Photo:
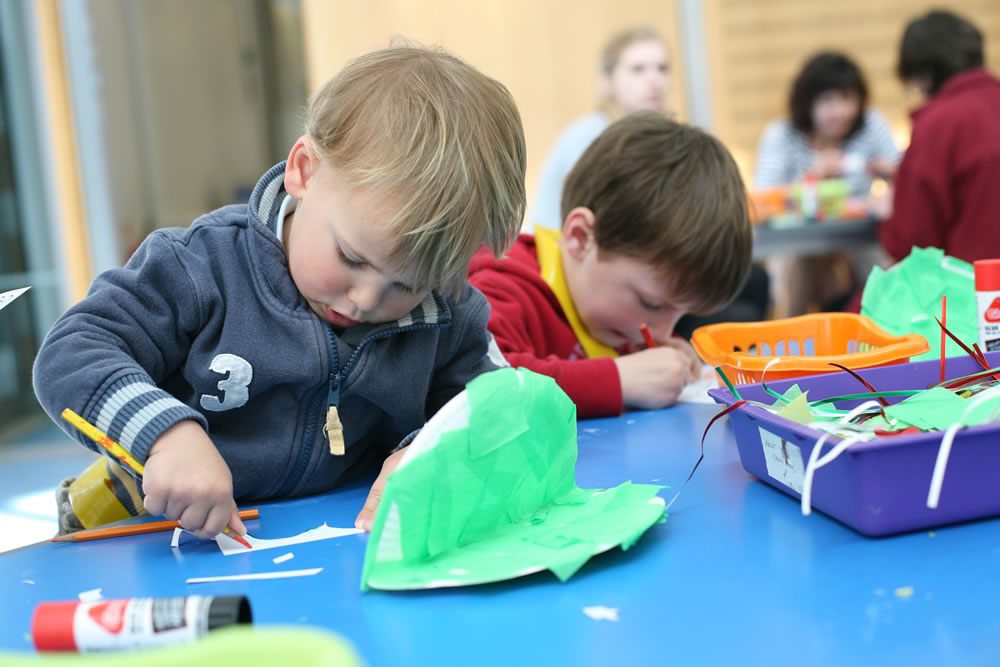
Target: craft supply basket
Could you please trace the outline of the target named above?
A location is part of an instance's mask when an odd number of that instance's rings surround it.
[[[928,492],[943,432],[937,431],[880,437],[853,445],[826,466],[816,470],[812,486],[812,507],[869,536],[881,536],[985,517],[1000,515],[1000,421],[959,430],[953,445],[936,509],[927,507]],[[741,462],[746,472],[800,500],[805,466],[822,432],[779,416],[763,408],[746,404],[729,413]],[[879,391],[925,388],[940,381],[940,361],[930,360],[862,370],[858,372]],[[766,383],[780,394],[796,383],[811,400],[864,392],[864,387],[846,372],[838,372]],[[966,356],[947,359],[946,378],[956,378],[982,370],[972,358]],[[739,387],[738,391],[745,400],[771,404],[776,400],[757,383]],[[730,405],[738,401],[728,389],[718,387],[707,392],[719,404]],[[1000,366],[1000,351],[985,354],[990,367]],[[840,439],[831,435],[824,446],[824,454]],[[850,409],[861,401],[844,401],[836,407]]]
[[[907,362],[912,357],[926,352],[930,347],[924,337],[914,334],[899,336],[888,334],[867,317],[851,313],[818,313],[784,319],[750,323],[722,323],[700,327],[693,332],[691,342],[703,360],[713,366],[720,366],[734,384],[760,382],[765,366],[774,358],[779,356],[782,360],[767,371],[767,380],[775,380],[837,371],[829,362],[835,362],[855,370]]]

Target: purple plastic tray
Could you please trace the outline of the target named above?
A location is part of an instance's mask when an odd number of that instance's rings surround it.
[[[926,499],[943,432],[883,437],[851,446],[831,463],[815,471],[812,488],[812,507],[869,536],[881,536],[1000,514],[1000,422],[960,430],[951,451],[937,509],[927,508]],[[798,499],[801,495],[801,474],[821,433],[757,407],[744,405],[730,414],[741,462],[747,472]],[[880,391],[924,388],[940,380],[940,360],[931,360],[860,370],[859,374]],[[781,393],[794,384],[809,392],[809,401],[833,396],[867,392],[860,382],[844,371],[769,382],[767,386]],[[947,359],[946,378],[962,377],[982,369],[968,356]],[[736,387],[743,398],[769,404],[775,401],[758,383]],[[717,403],[729,405],[737,401],[727,388],[710,389],[709,394]],[[1000,365],[1000,351],[985,354],[992,368]],[[824,446],[824,453],[840,439],[831,435]],[[839,403],[840,408],[852,408],[861,401]]]

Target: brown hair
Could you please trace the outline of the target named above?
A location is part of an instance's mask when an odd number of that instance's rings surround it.
[[[391,258],[401,265],[417,263],[416,285],[438,289],[457,297],[465,283],[470,256],[483,244],[500,257],[516,239],[525,212],[525,144],[521,121],[513,99],[505,87],[445,51],[405,45],[379,50],[352,60],[309,99],[305,129],[319,158],[344,171],[352,186],[374,189],[399,205],[399,211],[390,223],[399,238]]]
[[[727,149],[716,139],[697,128],[672,121],[661,113],[651,111],[634,113],[610,125],[585,151],[566,178],[562,193],[561,209],[563,220],[574,207],[586,207],[595,214],[595,238],[599,252],[630,257],[650,264],[672,283],[678,297],[693,304],[693,312],[707,314],[726,306],[740,291],[751,264],[752,234],[745,189],[737,166]]]

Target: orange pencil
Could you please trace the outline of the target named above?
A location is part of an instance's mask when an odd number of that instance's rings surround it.
[[[640,330],[648,348],[651,349],[657,347],[657,344],[655,340],[652,336],[647,327],[644,323],[640,325]]]
[[[165,520],[160,521],[84,530],[50,539],[53,542],[78,542],[157,532],[168,531],[181,527],[178,521]],[[259,519],[259,510],[255,509],[239,510],[239,517],[244,520]],[[238,536],[231,535],[234,539]]]
[[[103,447],[115,458],[119,460],[141,477],[144,473],[144,466],[140,463],[125,449],[107,435],[88,422],[75,412],[67,408],[61,414],[62,418],[68,422],[97,444]],[[228,524],[222,532],[248,548],[252,548],[252,545],[240,536],[230,532]],[[155,532],[147,530],[142,532]],[[57,541],[69,541],[67,540],[53,540]]]

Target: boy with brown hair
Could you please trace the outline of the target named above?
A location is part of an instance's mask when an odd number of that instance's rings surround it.
[[[679,318],[687,312],[707,314],[721,309],[737,295],[751,265],[752,235],[744,186],[735,162],[719,141],[698,129],[672,121],[658,112],[639,112],[610,125],[586,150],[567,178],[562,195],[562,232],[536,227],[536,236],[522,235],[506,258],[497,260],[484,251],[473,257],[469,281],[486,295],[492,307],[488,326],[509,363],[551,376],[576,403],[579,417],[616,416],[625,406],[654,409],[673,404],[684,386],[697,377],[701,365],[689,344],[670,335]],[[658,345],[644,350],[640,327],[645,323]]]
[[[420,48],[397,46],[355,58],[310,99],[305,131],[284,161],[264,174],[246,205],[228,206],[203,216],[187,229],[163,229],[151,234],[124,267],[97,276],[87,297],[68,311],[50,330],[35,363],[35,390],[49,415],[85,446],[96,447],[58,419],[64,407],[77,412],[128,450],[146,469],[140,481],[126,475],[108,458],[109,479],[125,509],[161,514],[205,538],[226,528],[245,534],[233,502],[327,492],[377,459],[386,461],[356,524],[368,530],[386,477],[415,431],[475,376],[505,364],[486,329],[489,305],[465,280],[470,256],[483,244],[499,255],[513,242],[523,218],[525,151],[521,122],[513,100],[505,87],[449,54]]]

